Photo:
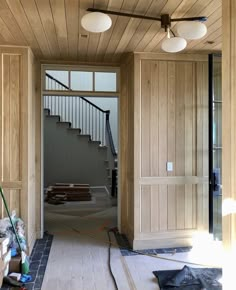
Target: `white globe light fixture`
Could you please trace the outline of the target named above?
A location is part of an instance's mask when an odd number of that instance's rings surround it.
[[[179,36],[190,40],[199,39],[206,35],[207,31],[207,28],[205,24],[201,22],[197,21],[186,21],[178,23],[177,28],[177,32]]]
[[[112,23],[112,21],[110,17],[106,14],[99,12],[91,12],[93,13],[89,13],[83,16],[81,20],[81,24],[84,29],[90,32],[96,33],[100,33],[105,31],[109,29],[111,27]]]
[[[81,22],[82,27],[86,30],[92,32],[98,33],[103,32],[107,30],[111,27],[112,23],[111,18],[107,14],[132,18],[147,19],[145,20],[157,21],[161,22],[161,28],[164,28],[167,33],[167,36],[164,40],[161,45],[162,50],[166,52],[175,53],[183,50],[187,45],[186,39],[199,39],[206,35],[207,31],[207,26],[201,22],[208,20],[206,16],[189,17],[179,18],[173,18],[168,14],[163,14],[159,17],[148,16],[146,15],[141,15],[130,13],[125,13],[120,11],[116,11],[106,10],[94,8],[87,8],[87,11],[92,12],[82,17]],[[180,22],[177,26],[177,30],[178,36],[171,30],[171,26],[172,22]],[[173,35],[170,38],[170,32]]]
[[[186,45],[187,45],[187,41],[183,38],[179,37],[174,37],[168,38],[168,37],[162,42],[161,46],[162,50],[163,50],[170,53],[175,53],[180,51],[184,49],[185,49]]]

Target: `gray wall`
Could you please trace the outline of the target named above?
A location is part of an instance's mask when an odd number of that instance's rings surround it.
[[[44,186],[46,187],[57,182],[80,183],[87,183],[93,186],[101,186],[108,185],[109,181],[108,177],[110,173],[108,172],[106,158],[107,160],[107,149],[99,147],[97,142],[89,142],[88,137],[87,136],[79,135],[77,130],[70,130],[67,123],[60,123],[58,117],[46,116],[44,118]]]

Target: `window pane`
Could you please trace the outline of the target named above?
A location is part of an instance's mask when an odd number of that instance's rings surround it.
[[[95,91],[104,91],[115,92],[117,91],[116,80],[116,73],[106,72],[95,72]]]
[[[49,76],[46,75],[46,90],[68,90],[64,86],[68,87],[69,85],[69,73],[68,71],[52,70],[46,70],[46,74],[48,74]],[[50,78],[51,77],[53,78]]]
[[[72,90],[85,91],[92,91],[93,89],[93,74],[92,72],[78,71],[71,71],[71,88]]]

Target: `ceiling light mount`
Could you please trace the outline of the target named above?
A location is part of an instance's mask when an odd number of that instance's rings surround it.
[[[161,15],[161,27],[165,29],[165,32],[167,32],[167,30],[170,26],[171,28],[171,19],[169,15],[170,14],[165,14]]]
[[[208,19],[204,16],[195,17],[177,18],[171,18],[169,14],[163,14],[159,17],[154,17],[143,15],[134,14],[115,11],[92,8],[86,9],[91,14],[99,13],[109,18],[103,19],[102,15],[95,15],[99,17],[99,21],[94,15],[88,16],[89,14],[84,15],[81,21],[82,26],[87,30],[91,32],[102,32],[110,28],[112,22],[107,14],[119,16],[123,16],[133,18],[137,18],[147,20],[157,21],[161,22],[161,27],[164,28],[167,33],[167,37],[164,41],[162,47],[163,50],[169,52],[175,52],[183,50],[186,47],[187,43],[185,39],[198,39],[202,37],[206,34],[207,30],[206,25],[202,23]],[[170,28],[172,22],[183,22],[177,25],[177,30],[178,36],[175,36],[174,32]],[[102,26],[102,20],[105,23]],[[104,30],[101,29],[104,25]],[[170,36],[170,31],[173,36]],[[168,51],[168,47],[170,48]],[[165,44],[168,43],[168,45]]]

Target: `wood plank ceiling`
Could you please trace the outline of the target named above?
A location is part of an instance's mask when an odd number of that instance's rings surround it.
[[[160,46],[162,40],[165,36],[165,32],[160,26],[160,22],[140,19],[117,16],[111,16],[113,24],[111,28],[106,32],[97,34],[93,33],[89,33],[82,28],[80,24],[81,17],[85,14],[88,7],[112,10],[158,17],[162,14],[166,13],[170,14],[172,18],[196,16],[208,16],[206,24],[208,28],[207,36],[199,40],[189,41],[185,52],[194,53],[207,53],[221,50],[221,10],[222,0],[0,0],[0,45],[19,45],[30,46],[35,54],[39,59],[56,60],[73,60],[93,62],[119,62],[122,54],[130,51],[143,52],[162,52]],[[172,23],[172,29],[175,30],[175,23]]]

